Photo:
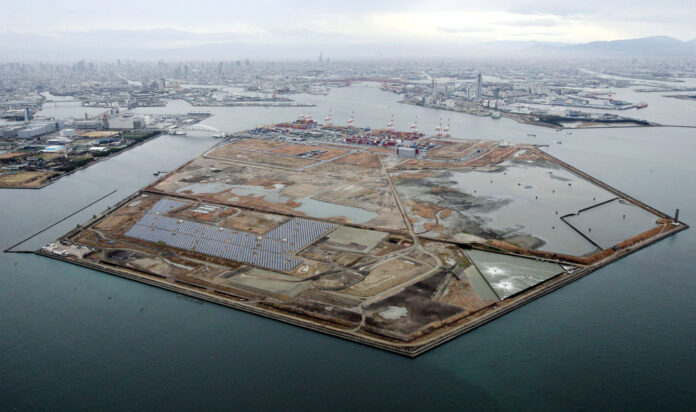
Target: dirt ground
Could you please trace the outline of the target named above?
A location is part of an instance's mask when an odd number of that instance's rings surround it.
[[[110,138],[113,137],[117,136],[121,133],[118,131],[89,131],[85,132],[79,133],[79,136],[92,139]]]
[[[234,161],[249,162],[263,165],[287,168],[292,169],[297,169],[318,163],[318,161],[314,160],[295,157],[281,156],[260,152],[245,150],[237,150],[231,145],[220,147],[209,153],[206,156],[228,159]]]
[[[484,301],[479,297],[466,279],[458,280],[455,277],[447,286],[439,300],[440,302],[460,307],[466,310],[467,314],[472,313],[497,302],[498,301]]]
[[[362,167],[373,168],[381,168],[381,163],[379,159],[379,155],[371,153],[361,152],[359,153],[353,153],[335,160],[334,163],[346,165],[358,166]]]
[[[454,142],[449,142],[437,141],[440,147],[429,151],[426,157],[427,159],[438,160],[452,160],[460,158],[470,151],[476,146],[480,145],[481,141],[470,140],[472,141]]]
[[[365,307],[365,329],[370,332],[404,341],[410,341],[427,333],[432,330],[445,325],[465,316],[465,312],[459,307],[432,300],[427,294],[432,290],[427,284],[429,279],[406,288],[400,292],[385,299]],[[430,279],[439,277],[437,273]]]
[[[53,174],[49,172],[20,172],[16,174],[0,175],[0,187],[39,187],[44,183],[46,179]]]
[[[385,262],[373,269],[367,276],[364,281],[343,291],[352,295],[365,297],[369,296],[373,296],[410,279],[430,269],[430,267],[409,260],[396,259]]]
[[[241,210],[240,212],[231,218],[224,220],[220,225],[220,226],[236,230],[240,230],[258,234],[264,234],[288,220],[289,219],[283,216],[273,215],[247,210]]]
[[[288,146],[280,147],[269,151],[269,153],[273,153],[281,155],[293,156],[315,150],[320,150],[325,152],[312,157],[312,159],[327,160],[332,159],[343,154],[348,153],[348,150],[326,147],[323,145],[319,146],[305,145],[292,145]]]
[[[520,148],[516,146],[509,147],[495,147],[485,153],[481,156],[465,162],[463,164],[470,167],[485,167],[498,164],[513,157],[515,153],[519,152]]]
[[[247,138],[239,141],[230,143],[229,147],[230,146],[252,150],[263,151],[269,150],[278,147],[286,145],[288,143],[267,140]]]

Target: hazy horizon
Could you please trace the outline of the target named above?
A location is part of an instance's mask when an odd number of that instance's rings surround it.
[[[83,0],[69,0],[58,3],[31,1],[7,3],[3,11],[3,25],[0,31],[0,50],[4,60],[72,60],[82,58],[137,58],[146,59],[186,57],[199,58],[314,58],[322,51],[325,57],[346,58],[424,56],[455,56],[476,50],[476,46],[513,42],[517,46],[529,43],[570,44],[661,36],[669,36],[684,41],[696,40],[696,3],[678,0],[668,0],[656,11],[653,3],[628,1],[568,3],[540,0],[527,1],[523,3],[503,0],[489,2],[419,1],[345,1],[323,2],[311,0],[289,4],[264,0],[226,4],[205,0],[196,3],[155,1],[145,2],[94,3]]]

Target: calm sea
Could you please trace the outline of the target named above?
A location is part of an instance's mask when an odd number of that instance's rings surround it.
[[[180,299],[174,293],[34,255],[0,254],[0,410],[158,409],[163,410],[221,409],[272,409],[490,410],[695,409],[696,303],[696,231],[691,229],[651,246],[413,360],[212,304]],[[232,132],[263,124],[294,119],[305,110],[321,121],[332,108],[335,122],[343,125],[354,110],[356,124],[382,128],[394,113],[397,128],[407,129],[417,116],[421,129],[432,131],[441,118],[450,119],[453,135],[463,138],[481,138],[546,144],[552,154],[669,214],[680,207],[682,221],[696,224],[696,128],[661,128],[601,129],[568,133],[518,124],[506,119],[496,120],[397,104],[399,97],[360,85],[334,90],[327,96],[298,96],[298,100],[318,103],[314,108],[209,108],[215,115],[205,123]],[[65,178],[41,190],[0,190],[0,245],[4,248],[117,188],[118,192],[21,247],[36,249],[154,180],[153,170],[168,171],[211,146],[216,140],[183,136],[164,136]],[[640,98],[651,104],[643,116],[673,124],[696,125],[696,103],[641,94]],[[139,112],[187,112],[195,109],[176,100],[164,109],[143,108]],[[67,103],[54,108],[61,114],[83,115],[84,109]],[[670,111],[660,110],[661,103],[670,105]]]

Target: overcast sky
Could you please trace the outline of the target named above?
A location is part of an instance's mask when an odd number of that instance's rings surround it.
[[[663,35],[689,40],[696,38],[696,0],[601,0],[564,1],[544,0],[522,1],[504,0],[482,1],[369,1],[363,0],[341,1],[313,0],[289,2],[264,0],[236,1],[121,0],[117,1],[67,0],[52,1],[18,0],[4,2],[0,18],[0,48],[6,51],[42,47],[68,45],[74,48],[95,47],[100,43],[107,48],[119,43],[123,46],[137,46],[144,49],[172,49],[235,43],[258,45],[262,48],[270,45],[313,46],[324,47],[375,43],[424,44],[460,44],[507,40],[575,43]]]

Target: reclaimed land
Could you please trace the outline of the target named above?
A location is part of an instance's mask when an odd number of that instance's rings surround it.
[[[427,139],[422,145],[429,149],[415,159],[398,158],[393,147],[374,157],[370,146],[348,145],[338,139],[347,133],[360,133],[360,129],[323,128],[314,124],[298,123],[261,131],[250,139],[248,132],[233,137],[114,206],[35,253],[193,297],[411,357],[416,356],[664,238],[689,227],[530,145],[498,147],[494,142]],[[505,240],[543,236],[521,222],[513,238],[473,224],[487,224],[476,207],[444,210],[420,198],[465,189],[435,186],[418,195],[419,206],[414,208],[408,193],[397,191],[401,174],[412,181],[432,177],[434,168],[494,172],[515,158],[533,167],[549,163],[656,216],[654,228],[582,257],[555,252],[553,242],[538,250],[533,242],[524,247]],[[454,232],[471,230],[470,234],[456,238],[420,236],[413,228],[424,218],[437,219],[439,225],[460,225],[452,218],[456,213],[471,218]],[[218,239],[220,250],[252,250],[235,261],[204,245]],[[307,127],[324,138],[297,145],[291,143]],[[501,268],[504,273],[487,273],[485,262],[474,260],[481,254]],[[283,266],[272,270],[273,264],[257,257],[282,255]],[[505,265],[523,260],[526,274]],[[547,224],[564,224],[560,217],[550,213]],[[310,237],[301,227],[323,228]],[[503,202],[489,207],[523,207]],[[476,204],[476,192],[462,194]],[[255,239],[246,247],[234,239]],[[549,274],[535,278],[534,267]],[[591,206],[590,198],[574,211]],[[272,236],[273,231],[286,233],[282,239]],[[586,236],[571,231],[569,236]],[[298,163],[287,162],[297,156]]]

